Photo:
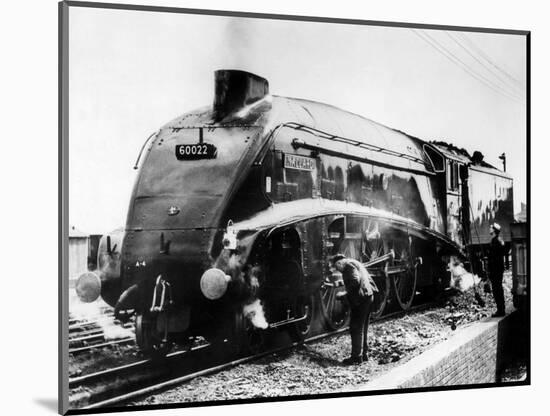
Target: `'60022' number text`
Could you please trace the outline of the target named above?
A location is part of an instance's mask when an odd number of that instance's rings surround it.
[[[176,145],[175,152],[178,160],[185,160],[204,159],[215,158],[217,153],[216,147],[214,145],[206,143],[201,143],[197,144]]]

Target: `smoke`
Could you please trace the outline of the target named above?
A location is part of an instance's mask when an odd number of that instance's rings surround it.
[[[232,253],[228,260],[228,267],[230,271],[239,270],[241,270],[243,266],[240,254]]]
[[[116,324],[112,321],[107,321],[100,324],[103,331],[105,340],[107,341],[121,339],[130,338],[134,338],[134,333],[131,329],[122,327],[121,325]]]
[[[243,313],[247,319],[249,319],[253,326],[260,329],[267,329],[268,325],[267,321],[266,321],[262,305],[260,300],[258,299],[249,304],[246,304],[243,308]]]
[[[69,296],[69,313],[71,318],[81,320],[94,320],[99,319],[105,316],[106,309],[110,307],[99,299],[93,302],[89,303],[85,303],[80,300],[74,291],[70,291],[72,292]]]
[[[113,309],[100,298],[93,302],[87,303],[81,302],[74,290],[71,290],[69,297],[69,314],[71,318],[81,321],[92,322],[99,326],[103,330],[104,339],[107,341],[119,339],[134,338],[134,333],[130,328],[125,328],[114,322]]]
[[[228,21],[223,33],[223,39],[224,47],[220,47],[220,51],[218,57],[220,68],[237,69],[253,72],[258,71],[258,57],[265,53],[265,45],[262,45],[260,39],[262,32],[259,22],[254,19],[231,18]]]
[[[451,272],[451,278],[450,287],[455,289],[463,293],[468,290],[471,289],[480,282],[481,279],[476,275],[474,275],[465,270],[462,264],[455,259],[451,259],[447,269]]]

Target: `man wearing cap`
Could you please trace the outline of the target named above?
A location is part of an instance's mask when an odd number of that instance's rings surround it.
[[[371,307],[373,301],[374,295],[378,290],[374,281],[363,265],[354,259],[348,258],[341,254],[337,254],[331,260],[331,268],[335,269],[341,273],[346,290],[346,294],[350,305],[350,319],[351,351],[351,356],[343,360],[343,365],[358,364],[364,361],[368,360],[367,339],[368,329]]]
[[[505,246],[503,240],[499,236],[501,229],[500,225],[496,223],[492,223],[490,230],[490,233],[493,237],[490,243],[488,261],[489,273],[493,294],[497,308],[497,311],[491,316],[496,317],[500,317],[505,315],[505,303],[502,283],[503,279],[505,250]]]

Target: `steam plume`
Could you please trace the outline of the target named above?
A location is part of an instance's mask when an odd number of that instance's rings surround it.
[[[448,266],[448,270],[450,270],[451,274],[451,278],[450,287],[451,287],[463,293],[464,292],[472,288],[479,283],[480,279],[477,275],[473,275],[473,274],[466,271],[461,263],[452,258]]]
[[[118,339],[131,338],[135,335],[132,330],[121,326],[115,323],[112,316],[105,315],[105,312],[113,309],[100,298],[93,302],[89,303],[85,303],[81,301],[73,290],[72,290],[69,296],[69,312],[72,318],[96,323],[102,330],[106,341]]]
[[[250,321],[254,327],[262,329],[267,329],[268,325],[267,321],[266,321],[262,305],[260,300],[257,299],[251,303],[244,306],[243,309],[243,313]]]
[[[258,65],[257,56],[265,51],[260,43],[259,38],[261,30],[258,22],[253,19],[230,18],[224,30],[224,38],[230,46],[221,53],[219,59],[222,67],[230,69],[239,69],[247,71],[254,72]]]

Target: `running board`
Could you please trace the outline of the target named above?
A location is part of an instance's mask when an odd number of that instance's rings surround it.
[[[308,316],[308,312],[305,312],[307,313],[303,316],[299,318],[293,318],[273,323],[269,324],[268,328],[270,328],[270,329],[279,327],[299,322],[306,320]]]

